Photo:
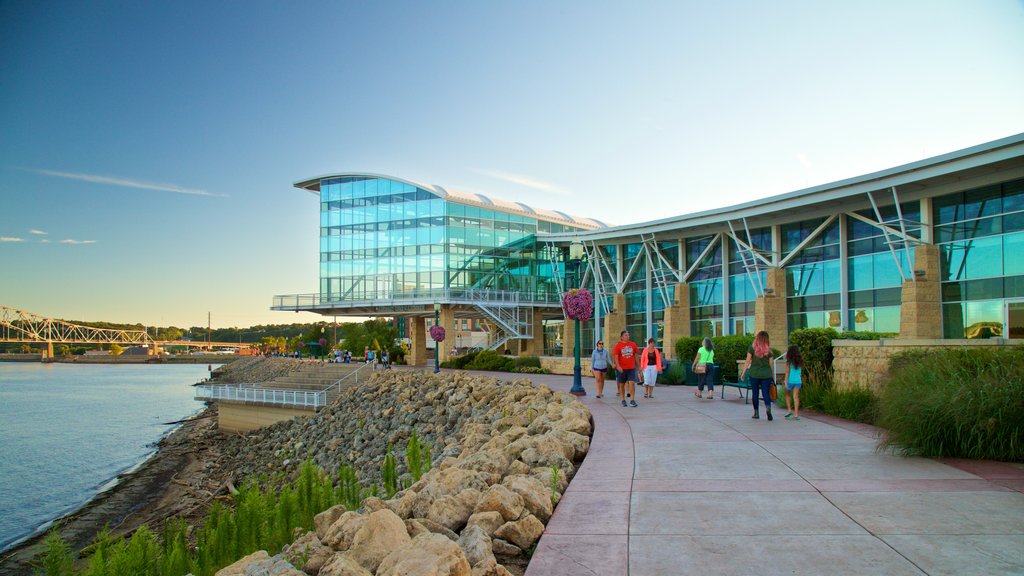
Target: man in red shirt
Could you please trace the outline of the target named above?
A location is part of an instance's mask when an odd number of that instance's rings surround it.
[[[623,407],[627,406],[627,398],[629,398],[629,406],[638,407],[635,401],[636,365],[636,358],[639,353],[639,348],[630,338],[628,331],[623,330],[620,334],[620,340],[614,348],[612,356],[613,365],[617,373],[617,382],[619,393]]]

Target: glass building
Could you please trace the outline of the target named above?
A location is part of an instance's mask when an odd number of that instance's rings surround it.
[[[745,334],[768,328],[774,343],[794,329],[813,327],[892,333],[906,338],[1024,338],[1024,134],[838,182],[728,207],[654,221],[610,227],[601,222],[473,194],[369,174],[339,174],[298,182],[295,186],[317,193],[320,199],[320,284],[318,294],[275,297],[274,310],[312,310],[330,315],[433,316],[433,304],[440,304],[453,318],[471,316],[505,336],[491,340],[497,349],[515,339],[530,342],[510,352],[556,355],[571,353],[557,300],[564,289],[580,283],[594,291],[597,303],[593,320],[585,323],[584,350],[598,338],[614,339],[618,330],[629,329],[635,340],[653,337],[669,352],[676,337]],[[567,262],[568,245],[581,242],[586,256],[579,263]],[[908,297],[922,316],[904,313]],[[514,299],[499,310],[494,302]]]

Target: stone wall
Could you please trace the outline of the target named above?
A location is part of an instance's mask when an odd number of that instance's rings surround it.
[[[553,374],[572,375],[574,366],[574,359],[571,355],[567,357],[544,356],[540,357],[541,367],[549,371]],[[591,351],[581,351],[581,371],[584,376],[590,375],[591,371]]]
[[[913,349],[961,348],[966,347],[989,346],[1010,347],[1015,345],[1012,341],[1004,339],[968,340],[917,339],[885,339],[876,341],[833,340],[833,367],[836,387],[840,389],[855,387],[865,387],[878,391],[889,378],[888,369],[890,359],[893,355]]]

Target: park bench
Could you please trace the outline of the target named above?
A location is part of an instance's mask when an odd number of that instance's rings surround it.
[[[745,374],[743,381],[715,383],[721,386],[720,398],[724,400],[724,390],[726,386],[736,388],[739,396],[745,400],[746,405],[749,401],[749,397],[751,389],[749,374]],[[773,363],[775,375],[775,382],[778,383],[783,379],[779,377],[785,375],[788,369],[788,365],[784,360],[786,355],[782,355],[773,359]],[[737,361],[737,375],[741,372],[746,359]]]

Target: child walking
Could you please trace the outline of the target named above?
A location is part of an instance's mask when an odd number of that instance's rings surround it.
[[[801,353],[796,345],[793,345],[788,348],[786,356],[788,367],[785,383],[785,397],[787,410],[786,419],[795,420],[800,420],[799,413],[799,395],[802,382],[802,367],[803,365]]]

